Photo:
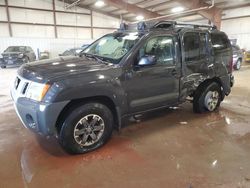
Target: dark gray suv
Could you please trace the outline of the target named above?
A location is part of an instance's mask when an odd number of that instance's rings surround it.
[[[76,154],[88,152],[100,147],[106,143],[111,136],[113,130],[121,128],[126,118],[142,113],[183,103],[188,98],[192,98],[194,112],[201,113],[209,111],[214,111],[219,107],[225,96],[229,95],[234,80],[232,74],[232,50],[230,42],[226,34],[210,26],[179,24],[175,22],[164,21],[156,23],[139,23],[137,30],[124,24],[121,25],[121,29],[116,32],[105,35],[93,43],[81,53],[80,57],[61,57],[40,62],[26,64],[19,68],[16,80],[11,91],[17,113],[25,127],[37,133],[45,135],[54,135],[58,138],[61,145],[67,152]]]
[[[2,59],[1,57],[0,62],[1,68],[4,68],[8,66],[19,66],[25,63],[28,63],[36,60],[36,56],[34,52],[31,47],[27,46],[9,46],[2,54]]]

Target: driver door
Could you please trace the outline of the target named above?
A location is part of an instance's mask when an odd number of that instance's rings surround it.
[[[142,45],[138,51],[137,55],[134,59],[134,64],[132,69],[127,76],[127,81],[128,99],[130,112],[137,112],[159,107],[166,106],[176,103],[178,101],[179,93],[179,84],[180,70],[177,65],[177,62],[175,56],[175,44],[173,36],[164,36],[154,36],[150,38]],[[155,62],[149,65],[139,61],[143,59],[143,57],[151,57],[155,58]]]

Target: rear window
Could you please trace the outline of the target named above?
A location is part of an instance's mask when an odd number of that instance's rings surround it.
[[[229,48],[231,47],[230,42],[226,35],[222,33],[212,33],[211,36],[211,40],[213,47],[215,51],[228,49]]]

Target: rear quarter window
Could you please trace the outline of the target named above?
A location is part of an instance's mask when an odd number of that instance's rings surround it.
[[[213,47],[214,50],[217,51],[229,49],[231,48],[231,46],[230,42],[228,38],[225,34],[221,33],[212,33],[211,36],[211,40]]]

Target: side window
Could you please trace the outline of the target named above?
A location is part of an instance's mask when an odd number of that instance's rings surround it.
[[[32,48],[31,47],[27,47],[27,51],[29,52],[33,52]]]
[[[160,64],[173,65],[174,63],[173,59],[174,55],[173,53],[174,53],[173,41],[172,37],[168,36],[156,36],[158,37],[154,37],[148,40],[145,44],[139,51],[139,59],[145,56],[155,56],[157,62],[155,63]]]
[[[200,55],[199,44],[200,42],[199,37],[199,33],[195,33],[189,32],[184,35],[184,49],[185,57],[185,61],[195,61],[200,59]]]
[[[215,51],[224,50],[228,48],[230,48],[231,44],[230,46],[230,42],[225,34],[221,33],[212,33],[211,36],[211,40],[213,47]]]

